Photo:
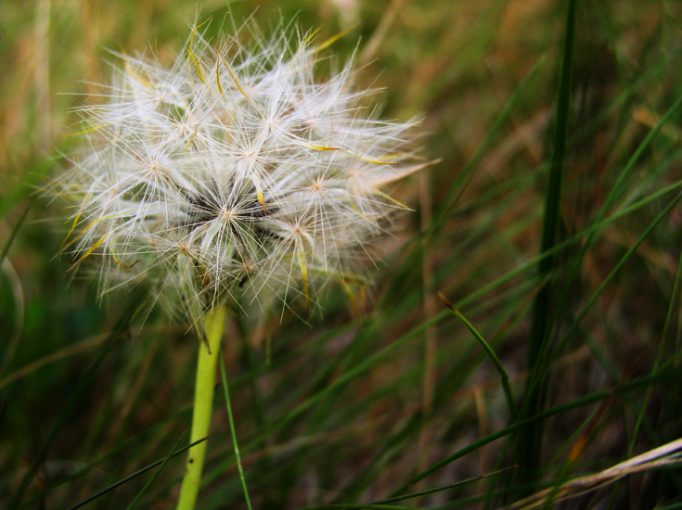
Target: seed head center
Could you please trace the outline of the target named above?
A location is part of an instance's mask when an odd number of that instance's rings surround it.
[[[227,222],[231,222],[235,220],[237,215],[235,210],[232,208],[223,207],[222,211],[221,212],[221,217],[223,221]]]

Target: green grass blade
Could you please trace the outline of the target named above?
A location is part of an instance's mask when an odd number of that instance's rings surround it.
[[[221,379],[223,388],[231,436],[232,445],[239,476],[246,504],[247,509],[252,510],[252,507],[246,480],[242,464],[239,446],[233,414],[229,390],[229,386],[224,361],[224,359],[220,364]]]
[[[3,246],[2,250],[0,253],[0,263],[2,263],[7,255],[20,229],[23,225],[31,208],[31,204],[27,205],[14,225],[7,240]]]
[[[439,292],[439,298],[443,301],[454,316],[464,324],[481,346],[492,362],[500,377],[501,385],[502,385],[509,410],[511,419],[514,419],[516,412],[513,394],[510,384],[508,374],[502,363],[490,345],[480,333],[463,314],[452,305],[443,294]]]
[[[410,486],[424,479],[458,459],[479,449],[483,446],[514,433],[531,423],[544,420],[549,417],[558,415],[574,409],[593,404],[613,396],[637,390],[656,382],[663,384],[675,379],[677,375],[675,368],[665,368],[641,378],[633,380],[608,390],[598,391],[567,403],[544,410],[539,414],[515,421],[513,424],[476,441],[436,462],[425,470],[413,476],[391,494],[392,497],[401,495]]]
[[[127,510],[134,510],[143,496],[157,479],[163,470],[167,463],[173,456],[177,448],[185,436],[186,432],[184,432],[179,437],[167,455],[162,461],[158,468],[153,475],[144,485],[136,495],[127,508]]]
[[[9,508],[19,508],[25,493],[46,458],[50,448],[70,415],[77,407],[94,381],[98,369],[113,345],[113,341],[127,330],[134,313],[138,309],[140,302],[138,295],[138,299],[133,298],[127,308],[114,326],[109,335],[108,340],[103,346],[79,381],[72,390],[67,401],[64,406],[62,411],[33,460],[29,469],[23,477],[16,492],[10,502]]]
[[[164,464],[166,461],[166,457],[164,457],[120,479],[101,490],[95,493],[73,506],[69,507],[69,510],[77,510],[86,506],[98,499],[108,494],[118,488],[143,475],[149,471]],[[170,456],[172,458],[180,455],[186,452],[193,447],[205,442],[209,439],[206,437],[191,443],[173,452]]]
[[[545,197],[545,208],[540,252],[545,253],[554,248],[557,243],[561,208],[565,153],[568,131],[576,15],[576,0],[569,0],[567,5],[563,53],[554,134],[553,138],[554,146],[547,191]],[[528,355],[528,381],[519,418],[523,419],[531,415],[539,414],[543,406],[545,383],[540,377],[542,367],[550,362],[544,357],[552,325],[549,317],[554,313],[552,306],[552,289],[554,285],[551,276],[556,268],[557,256],[551,255],[540,262],[538,269],[539,278],[543,283],[533,305],[531,331],[529,336]],[[539,477],[542,439],[542,422],[531,422],[529,426],[521,429],[516,440],[516,453],[519,466],[519,480],[522,485],[536,481]]]

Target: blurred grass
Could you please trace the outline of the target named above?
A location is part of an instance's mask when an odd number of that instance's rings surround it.
[[[552,139],[551,156],[544,208],[540,246],[540,254],[548,254],[561,241],[560,220],[565,172],[565,161],[569,122],[576,29],[576,0],[569,0],[566,7],[565,22],[556,109]],[[562,299],[556,295],[556,275],[561,265],[561,253],[553,253],[542,258],[538,266],[538,278],[543,282],[533,302],[531,326],[528,342],[528,375],[519,418],[522,421],[542,412],[545,404],[545,393],[550,381],[546,368],[551,360],[553,330],[557,324],[553,321],[561,316],[554,310]],[[515,456],[519,464],[517,477],[520,484],[528,486],[528,490],[520,495],[526,496],[531,493],[532,483],[540,478],[543,429],[543,422],[535,422],[519,431]]]
[[[305,324],[292,315],[263,319],[235,317],[228,326],[224,355],[245,474],[254,508],[492,508],[517,497],[608,466],[682,436],[680,356],[682,239],[681,187],[682,7],[675,1],[600,3],[577,2],[573,75],[566,121],[563,191],[558,210],[558,244],[540,256],[544,204],[552,160],[566,4],[547,1],[307,1],[261,2],[253,16],[266,28],[295,15],[303,28],[321,28],[321,38],[355,27],[327,51],[337,59],[351,55],[359,38],[360,86],[381,85],[384,116],[401,119],[422,112],[426,156],[442,160],[430,170],[425,199],[413,181],[395,191],[418,211],[403,217],[398,235],[384,243],[376,284],[352,310],[340,289],[323,296],[325,315]],[[177,52],[196,13],[196,4],[174,0],[105,2],[38,0],[4,5],[0,16],[0,176],[0,246],[8,246],[0,278],[0,502],[10,508],[69,508],[116,484],[86,508],[166,508],[174,504],[183,467],[176,442],[188,426],[196,342],[182,325],[167,325],[153,315],[142,330],[126,327],[132,298],[122,294],[98,304],[94,283],[66,271],[71,261],[58,257],[63,211],[32,193],[44,176],[58,170],[77,138],[78,120],[68,109],[87,100],[92,84],[108,80],[107,50],[155,51],[163,61]],[[641,474],[561,504],[561,508],[669,508],[682,502],[679,467]],[[200,508],[244,508],[244,495],[234,458],[226,412],[217,404]],[[532,372],[542,375],[544,399],[535,412],[511,419],[498,370],[477,340],[434,296],[440,290],[475,328],[504,368],[518,405]],[[539,367],[527,365],[534,302],[546,281],[537,266],[553,257],[550,345]],[[537,452],[538,474],[521,481],[513,436],[532,423],[545,429]],[[224,2],[202,2],[199,18],[213,18],[210,30],[217,36],[227,9]],[[230,6],[235,20],[245,19],[258,5],[246,0]]]

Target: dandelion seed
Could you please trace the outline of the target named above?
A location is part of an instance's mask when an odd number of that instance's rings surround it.
[[[247,48],[234,36],[213,48],[196,27],[192,29],[184,50],[168,69],[153,59],[118,55],[123,64],[114,67],[112,83],[104,87],[105,104],[80,108],[85,124],[83,149],[72,155],[73,167],[55,180],[51,189],[75,203],[69,235],[64,244],[74,255],[74,267],[92,263],[95,255],[102,265],[100,287],[103,294],[134,281],[146,280],[162,305],[173,313],[183,313],[194,325],[200,325],[204,312],[219,303],[232,302],[270,304],[274,299],[313,298],[332,274],[358,274],[358,258],[365,253],[365,245],[383,233],[387,220],[401,204],[380,190],[380,186],[422,168],[410,161],[408,131],[414,122],[388,122],[373,118],[362,104],[373,92],[353,89],[352,62],[324,82],[315,82],[313,70],[326,43],[317,46],[312,37],[300,37],[297,44],[288,44],[290,34],[278,33]]]

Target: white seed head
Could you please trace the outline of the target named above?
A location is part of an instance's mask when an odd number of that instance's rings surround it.
[[[408,132],[415,122],[386,122],[373,117],[365,102],[375,91],[353,90],[354,69],[351,61],[325,81],[316,81],[314,71],[322,47],[303,37],[282,29],[268,40],[253,30],[254,43],[245,46],[236,34],[213,47],[194,27],[182,52],[168,69],[154,59],[118,55],[111,84],[103,87],[103,104],[79,108],[87,127],[81,149],[69,157],[73,165],[52,183],[50,192],[68,199],[74,206],[65,248],[75,256],[75,267],[97,255],[101,294],[134,282],[147,281],[155,299],[173,312],[181,312],[196,325],[207,308],[226,301],[264,306],[279,298],[285,303],[300,294],[307,301],[329,280],[343,280],[360,274],[369,243],[384,233],[392,213],[401,206],[379,188],[424,166],[414,164]]]

